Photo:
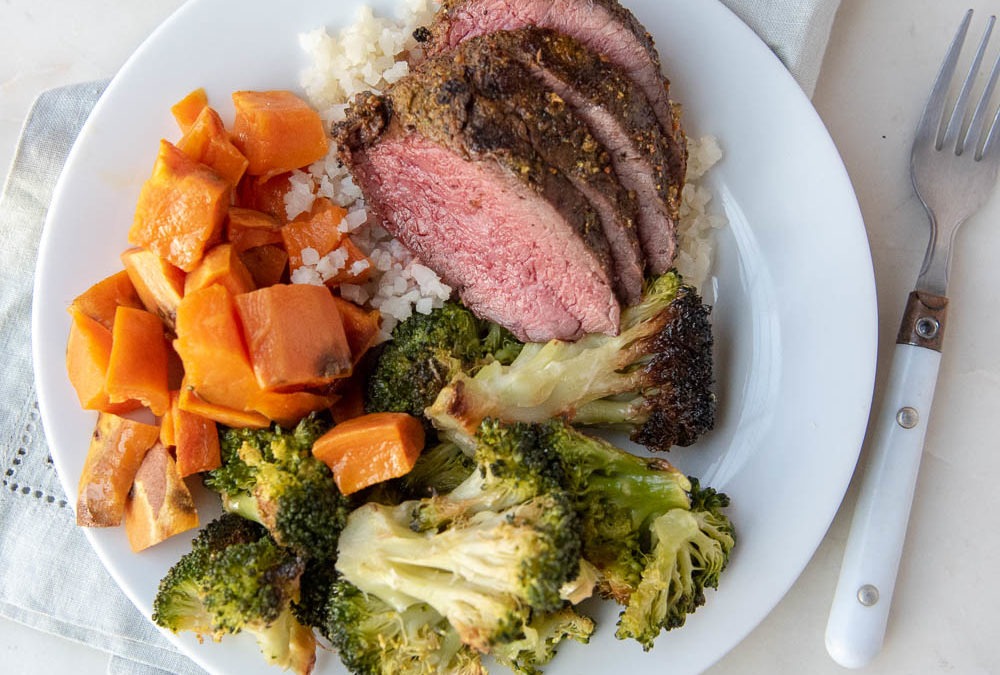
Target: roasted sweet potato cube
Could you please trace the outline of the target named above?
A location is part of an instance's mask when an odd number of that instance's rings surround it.
[[[255,247],[267,245],[283,245],[281,230],[283,222],[266,213],[252,209],[234,206],[229,209],[226,227],[226,240],[233,245],[238,254]]]
[[[99,416],[80,478],[76,514],[78,525],[89,527],[113,527],[121,524],[127,496],[140,465],[148,450],[158,441],[159,427],[103,412]]]
[[[177,470],[182,477],[218,468],[221,464],[221,453],[216,422],[206,417],[178,408],[173,413],[174,436]]]
[[[310,413],[328,408],[335,402],[337,396],[326,396],[304,391],[286,392],[261,391],[254,398],[251,405],[255,411],[261,413],[269,419],[287,428],[293,427],[304,417]]]
[[[112,344],[112,332],[101,323],[86,314],[74,305],[70,309],[72,320],[67,346],[66,362],[69,379],[76,392],[82,408],[120,414],[139,408],[142,404],[134,399],[118,403],[110,403],[105,385]]]
[[[109,276],[93,285],[73,300],[72,307],[100,323],[110,331],[113,326],[115,311],[121,305],[138,308],[142,308],[143,304],[127,272],[123,270]]]
[[[339,247],[345,236],[338,227],[346,212],[343,208],[324,198],[315,200],[312,210],[297,217],[282,228],[282,233],[291,271],[303,266],[302,252],[306,249],[313,249],[321,258]]]
[[[256,285],[250,272],[230,243],[217,245],[207,252],[197,267],[186,277],[184,290],[186,294],[213,284],[220,284],[226,287],[234,296],[254,290]]]
[[[140,401],[156,415],[163,415],[169,407],[168,350],[163,324],[157,316],[144,310],[120,306],[116,313],[105,385],[111,403],[120,403],[132,400]]]
[[[314,443],[312,450],[314,456],[328,465],[333,473],[336,484],[342,493],[347,495],[380,482],[405,475],[411,470],[423,449],[425,441],[425,433],[422,423],[416,418],[404,413],[383,412],[367,414],[347,420],[336,425]]]
[[[346,337],[351,351],[353,363],[356,365],[368,350],[374,345],[379,333],[381,322],[381,317],[378,310],[367,310],[351,302],[335,296],[334,300],[340,313]]]
[[[250,401],[259,389],[244,343],[243,335],[232,294],[223,286],[214,284],[187,294],[178,308],[177,321],[177,336],[174,346],[184,365],[185,379],[184,388],[190,389],[200,398],[217,406],[242,411],[249,410]]]
[[[131,248],[122,253],[121,258],[125,270],[144,306],[149,311],[157,315],[170,330],[174,329],[177,309],[184,291],[186,273],[151,251],[141,248]]]
[[[232,190],[230,183],[208,167],[191,159],[169,141],[161,140],[159,153],[151,176],[143,185],[128,239],[132,245],[147,248],[182,270],[189,271],[194,268],[207,248],[220,240]]]
[[[245,174],[237,187],[236,206],[262,211],[283,223],[287,221],[287,209],[285,203],[285,196],[291,190],[290,173],[284,173],[268,177]]]
[[[333,286],[344,283],[355,284],[361,284],[368,280],[371,275],[373,268],[371,261],[348,236],[344,236],[338,248],[343,254],[343,264],[340,270],[324,279],[326,284]]]
[[[168,449],[158,442],[146,454],[137,472],[125,506],[125,529],[132,551],[139,552],[172,536],[198,527],[199,519],[192,495],[179,472],[175,462]]]
[[[171,107],[171,112],[182,132],[186,133],[189,128],[194,124],[198,116],[204,108],[208,106],[208,100],[206,92],[203,88],[197,88],[189,93]]]
[[[254,372],[261,388],[268,391],[289,391],[325,385],[338,378],[348,376],[351,371],[351,356],[339,311],[331,293],[326,287],[300,284],[284,285],[278,284],[236,297],[236,304]]]
[[[192,159],[209,167],[225,179],[235,188],[247,169],[248,160],[231,141],[230,136],[217,112],[207,105],[200,111],[199,115],[177,143],[177,147]]]
[[[192,387],[182,383],[178,400],[178,408],[227,426],[237,428],[267,428],[272,421],[260,413],[254,411],[240,410],[219,405],[206,401],[198,396]]]
[[[303,100],[291,92],[282,90],[269,91],[237,91],[232,94],[235,111],[233,130],[234,143],[249,160],[248,172],[252,175],[272,176],[311,164],[325,156],[328,149],[328,141],[320,115]]]
[[[258,288],[274,285],[284,280],[288,265],[288,256],[283,247],[274,245],[264,245],[248,249],[239,255],[241,259],[249,270]]]

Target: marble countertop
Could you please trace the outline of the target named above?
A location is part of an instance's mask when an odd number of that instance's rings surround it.
[[[1000,250],[1000,196],[969,222],[958,237],[951,283],[949,330],[884,651],[863,672],[884,675],[919,673],[1000,673],[1000,582],[993,571],[1000,567],[1000,531],[995,524],[1000,501],[995,485],[1000,475],[1000,447],[992,424],[1000,410],[1000,308],[997,303],[1000,269],[995,260]],[[938,0],[842,0],[814,101],[841,153],[858,195],[872,249],[880,311],[880,351],[876,396],[879,400],[904,299],[915,279],[926,242],[926,216],[911,188],[907,170],[912,132],[943,53],[966,6],[977,8],[976,32],[998,3],[980,0],[957,3]],[[113,0],[6,0],[0,4],[0,167],[8,168],[21,125],[33,99],[48,87],[111,76],[149,32],[183,2],[167,0],[128,4]],[[709,671],[716,675],[759,673],[820,675],[845,671],[826,655],[823,635],[855,497],[853,484],[839,513],[807,568],[771,614],[741,643]],[[105,673],[108,658],[101,652],[0,619],[0,671],[7,673]]]

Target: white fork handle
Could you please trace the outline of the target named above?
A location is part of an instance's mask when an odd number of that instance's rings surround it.
[[[881,649],[912,502],[941,355],[939,351],[909,344],[896,344],[887,389],[869,450],[868,464],[864,471],[826,632],[826,648],[835,661],[848,668],[858,668],[868,664]]]

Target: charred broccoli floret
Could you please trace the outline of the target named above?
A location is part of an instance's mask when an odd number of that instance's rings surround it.
[[[224,509],[263,524],[280,545],[290,547],[304,557],[331,558],[336,554],[337,538],[351,507],[350,503],[338,490],[329,467],[312,455],[311,448],[316,439],[329,428],[329,422],[315,414],[304,419],[291,431],[276,426],[266,429],[247,429],[225,428],[219,433],[223,466],[207,473],[204,481],[206,486],[221,494]]]
[[[473,371],[485,361],[494,359],[502,363],[510,362],[518,352],[521,344],[505,329],[476,317],[472,312],[458,303],[450,302],[428,314],[416,313],[395,327],[391,339],[383,348],[369,377],[364,409],[369,412],[405,412],[424,419],[423,412],[435,399],[440,391],[458,371]]]
[[[445,673],[461,675],[486,675],[479,654],[462,643],[458,634],[441,615],[425,603],[417,603],[398,611],[377,597],[363,592],[348,582],[340,580],[333,585],[329,597],[326,623],[321,631],[336,649],[344,665],[353,673],[360,675],[435,675]]]
[[[624,605],[617,633],[619,638],[634,638],[648,650],[660,631],[682,626],[687,615],[705,602],[704,588],[716,588],[735,542],[734,528],[722,509],[730,503],[728,497],[689,478],[662,459],[635,456],[600,439],[588,436],[559,421],[546,422],[546,442],[564,461],[568,488],[582,523],[583,557],[599,570],[601,591]]]
[[[172,632],[190,631],[217,641],[226,635],[245,631],[254,635],[263,654],[273,664],[297,673],[309,673],[314,665],[316,644],[312,629],[301,624],[293,614],[291,606],[299,597],[299,581],[305,563],[291,551],[279,546],[262,526],[235,515],[227,514],[208,524],[193,541],[191,550],[178,561],[161,581],[153,606],[153,621]]]
[[[714,424],[715,399],[712,390],[712,336],[708,310],[694,289],[685,285],[677,274],[670,271],[650,281],[639,304],[623,310],[620,335],[589,334],[575,342],[527,343],[511,363],[488,362],[475,372],[456,371],[426,412],[437,428],[453,434],[472,435],[482,419],[492,417],[513,421],[541,423],[552,418],[563,418],[576,424],[610,427],[630,432],[633,440],[655,450],[666,450],[675,445],[689,445]]]

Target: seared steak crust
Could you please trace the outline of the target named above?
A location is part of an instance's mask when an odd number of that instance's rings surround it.
[[[675,223],[682,180],[668,150],[669,144],[645,95],[628,77],[624,71],[574,38],[547,29],[527,28],[511,32],[502,31],[471,40],[487,40],[497,48],[517,56],[537,79],[570,105],[578,117],[585,121],[590,131],[609,153],[614,170],[622,185],[637,196],[639,237],[646,257],[657,274],[671,265],[676,247]]]
[[[384,97],[361,93],[350,106],[346,120],[333,129],[343,159],[364,191],[367,201],[394,234],[456,289],[470,308],[510,329],[523,340],[574,339],[587,332],[617,333],[620,309],[611,285],[611,262],[598,215],[563,175],[551,170],[525,137],[523,129],[513,128],[501,107],[479,95],[461,78],[440,78],[440,72],[419,70],[397,83]]]
[[[496,106],[493,126],[510,130],[527,140],[546,164],[567,178],[599,215],[613,264],[616,288],[625,304],[632,304],[641,297],[644,268],[644,261],[636,229],[638,208],[634,193],[627,191],[618,180],[607,149],[592,136],[587,126],[556,92],[543,88],[521,61],[521,55],[491,35],[466,41],[452,52],[423,63],[420,70],[433,81],[449,81],[453,87],[459,83],[476,97]]]
[[[662,67],[652,38],[634,15],[614,0],[458,0],[445,0],[429,32],[425,49],[430,54],[440,53],[453,48],[465,40],[481,35],[533,26],[548,28],[575,38],[622,69],[647,98],[661,127],[661,138],[668,177],[666,211],[672,222],[676,222],[687,160],[686,141],[680,126],[677,107],[670,102],[668,94],[669,83],[662,74]],[[655,273],[670,268],[672,261],[664,258],[664,246],[647,252],[647,260]]]

